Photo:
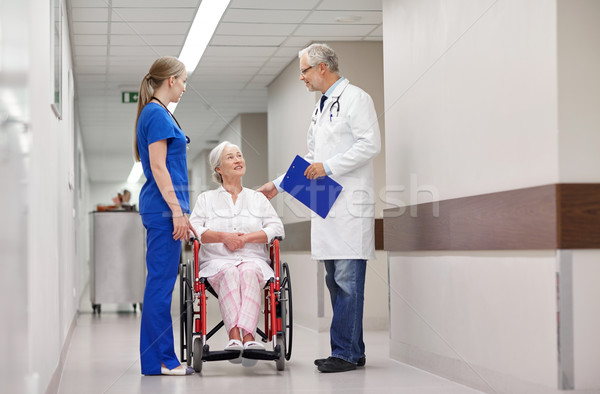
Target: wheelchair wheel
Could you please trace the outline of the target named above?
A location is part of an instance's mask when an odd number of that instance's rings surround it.
[[[192,361],[191,357],[192,349],[193,310],[192,276],[191,271],[191,265],[189,262],[186,264],[181,264],[180,267],[180,355],[182,362],[186,362],[189,367]]]
[[[293,327],[292,291],[291,278],[288,264],[284,262],[282,265],[283,273],[280,287],[281,293],[280,299],[282,326],[282,333],[281,337],[283,344],[281,351],[287,361],[291,358],[292,347]],[[278,336],[278,344],[279,342],[279,334]]]
[[[179,321],[180,329],[180,357],[182,362],[185,361],[185,356],[184,352],[185,346],[185,320],[186,306],[184,294],[185,288],[185,280],[184,273],[186,265],[181,263],[179,266],[179,288],[180,310],[180,317]]]
[[[203,364],[202,358],[203,352],[203,347],[201,338],[198,337],[194,339],[193,344],[193,367],[196,372],[201,372]]]
[[[276,361],[276,367],[278,371],[282,371],[285,370],[285,360],[286,362],[285,353],[285,339],[283,334],[278,334],[277,336],[277,340],[276,345],[279,346],[280,352],[280,356]]]
[[[185,314],[186,336],[186,357],[187,365],[190,366],[192,362],[192,352],[193,330],[193,295],[192,288],[193,284],[192,269],[192,264],[188,263],[186,268],[186,272],[185,303]]]

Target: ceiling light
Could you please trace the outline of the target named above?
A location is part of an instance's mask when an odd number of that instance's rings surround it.
[[[143,173],[143,170],[141,162],[135,162],[133,166],[127,179],[127,183],[132,184],[138,183]]]
[[[185,64],[188,75],[194,71],[200,60],[213,35],[215,30],[231,0],[203,0],[200,5],[193,22],[189,31],[183,47],[179,56],[179,60]]]
[[[335,22],[340,23],[350,23],[357,22],[362,18],[359,16],[355,16],[352,15],[348,16],[339,16],[335,17]]]
[[[189,78],[197,66],[205,50],[213,36],[214,32],[231,0],[202,0],[191,26],[179,56],[179,60],[184,63]],[[174,112],[178,104],[177,102],[171,102],[167,107],[172,114]]]

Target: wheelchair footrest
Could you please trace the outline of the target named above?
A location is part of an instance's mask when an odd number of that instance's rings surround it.
[[[217,351],[209,351],[205,348],[202,355],[202,361],[218,361],[235,359],[240,356],[240,351],[229,351],[225,350]]]
[[[276,347],[276,351],[260,350],[251,350],[251,349],[243,351],[243,357],[248,359],[265,360],[276,360],[280,358],[280,351]]]

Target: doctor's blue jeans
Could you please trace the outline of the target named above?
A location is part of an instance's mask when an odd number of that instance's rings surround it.
[[[330,331],[331,355],[349,362],[356,364],[359,358],[365,355],[365,346],[363,340],[363,321],[364,291],[366,271],[366,260],[350,259],[343,260],[324,260],[326,272],[326,283],[330,293],[333,315]]]

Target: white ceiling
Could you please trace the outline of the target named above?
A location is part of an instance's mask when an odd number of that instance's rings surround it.
[[[190,159],[214,143],[220,133],[238,113],[267,112],[267,85],[292,61],[296,61],[298,51],[312,42],[382,40],[381,0],[232,0],[198,66],[192,75],[188,76],[187,91],[174,113],[184,131],[191,138]],[[142,77],[157,57],[165,55],[178,56],[201,0],[67,0],[74,68],[77,106],[89,176],[92,182],[124,182],[132,165],[132,140],[137,105],[121,103],[121,91],[138,91]],[[361,18],[354,22],[337,22],[335,18],[354,16]]]

